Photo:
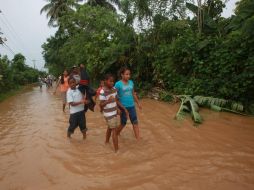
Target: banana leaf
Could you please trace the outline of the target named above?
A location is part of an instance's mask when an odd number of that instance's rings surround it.
[[[186,99],[186,103],[189,104],[191,112],[191,114],[195,123],[202,123],[202,119],[199,113],[198,114],[199,109],[198,105],[191,97],[187,97]]]
[[[221,111],[229,112],[233,113],[248,116],[246,114],[232,110],[225,108],[220,107],[215,105],[211,105],[210,109],[214,111],[220,112]]]
[[[187,112],[191,113],[193,119],[195,123],[202,123],[202,118],[198,112],[199,108],[198,105],[190,96],[186,95],[181,95],[177,97],[181,99],[181,104],[179,109],[177,113],[175,118],[178,120],[181,119],[183,119]]]
[[[247,114],[240,112],[229,109],[225,108],[222,108],[222,111],[233,113],[242,115],[245,116],[249,116]]]
[[[185,104],[184,106],[185,100],[185,99],[186,98],[182,97],[179,99],[181,100],[181,104],[179,109],[175,117],[177,120],[182,120],[184,117],[186,115],[184,109],[185,111],[187,107],[188,108]]]
[[[222,112],[222,108],[219,106],[215,105],[211,105],[210,109],[214,111],[220,112],[221,110]]]
[[[231,104],[231,109],[234,111],[238,111],[243,112],[243,108],[244,109],[242,104],[241,104],[234,102]]]
[[[232,113],[236,113],[243,112],[244,110],[244,108],[242,104],[237,102],[234,102],[222,99],[210,97],[196,96],[195,95],[194,100],[199,104],[197,105],[202,106],[217,110],[219,108],[215,108],[215,106],[216,106],[227,109],[227,111],[230,110],[232,110]],[[221,111],[223,111],[222,109]]]

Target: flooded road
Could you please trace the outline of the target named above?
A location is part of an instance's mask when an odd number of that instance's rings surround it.
[[[227,113],[219,113],[208,110],[200,110],[205,122],[197,128],[193,127],[191,119],[176,122],[173,118],[179,106],[146,99],[142,101],[143,111],[138,111],[139,116],[142,140],[138,143],[134,137],[130,124],[123,131],[119,140],[120,151],[116,155],[113,151],[112,142],[109,146],[104,144],[106,127],[103,117],[97,109],[96,113],[88,112],[87,117],[87,125],[89,129],[87,138],[84,142],[78,128],[70,141],[66,137],[66,130],[68,126],[68,112],[63,114],[60,96],[55,96],[44,88],[41,93],[38,87],[27,91],[0,103],[0,190],[38,190],[42,189],[57,190],[90,190],[119,189],[140,190],[147,189],[155,190],[159,189],[188,190],[211,190],[240,189],[249,190],[254,189],[254,118],[240,116]]]

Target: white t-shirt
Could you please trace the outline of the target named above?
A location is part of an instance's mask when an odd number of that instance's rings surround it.
[[[116,116],[117,114],[117,104],[115,100],[114,102],[112,102],[106,105],[103,109],[104,117],[108,120],[109,120]],[[115,99],[117,96],[117,90],[114,88],[110,89],[104,88],[102,88],[100,92],[99,100],[102,101],[107,101],[112,95]]]
[[[68,103],[75,102],[80,102],[83,98],[83,96],[81,92],[78,89],[72,90],[70,87],[67,92],[67,101]],[[84,110],[84,104],[80,104],[76,106],[71,106],[70,104],[70,114],[76,113]]]

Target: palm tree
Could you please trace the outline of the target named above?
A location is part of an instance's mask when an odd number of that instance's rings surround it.
[[[88,0],[87,3],[88,5],[95,6],[99,6],[109,9],[113,11],[116,11],[116,7],[115,9],[114,4],[118,6],[119,8],[120,6],[120,0]]]
[[[78,2],[81,0],[46,0],[48,1],[48,5],[47,3],[41,10],[40,13],[46,12],[46,15],[49,20],[48,25],[51,26],[57,26],[59,23],[59,18],[65,14],[74,10],[74,8],[78,6]]]

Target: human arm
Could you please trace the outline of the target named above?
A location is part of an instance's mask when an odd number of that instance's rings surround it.
[[[61,79],[59,78],[56,85],[54,92],[54,94],[55,94],[60,83]]]
[[[132,94],[134,98],[134,100],[137,104],[139,109],[142,110],[142,107],[140,103],[137,95],[134,89],[134,85],[132,81],[131,80],[133,87],[133,89]]]
[[[111,95],[107,101],[106,98],[104,99],[101,94],[100,96],[100,107],[103,109],[106,105],[111,103],[115,101],[115,98],[112,96]]]
[[[81,104],[86,104],[89,102],[85,99],[80,100],[82,101],[76,102],[69,102],[69,105],[73,106],[77,106]]]
[[[73,94],[74,93],[70,90],[68,90],[67,93],[67,101],[69,105],[73,106],[77,106],[81,104],[87,104],[88,102],[87,98],[86,100],[86,94],[85,96],[81,95],[81,94],[80,92],[81,97],[79,99],[80,101],[75,100]]]
[[[127,109],[122,105],[118,99],[119,98],[116,98],[116,102],[118,107],[119,107],[123,110],[124,110],[125,113],[127,118],[128,118],[129,114]],[[118,109],[119,114],[122,112],[120,111],[122,110]]]
[[[133,90],[132,95],[133,93],[134,100],[137,104],[140,110],[142,110],[142,107],[138,99],[136,92]]]

